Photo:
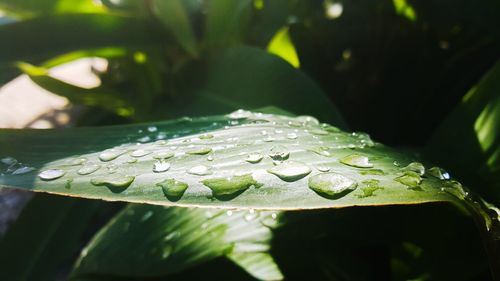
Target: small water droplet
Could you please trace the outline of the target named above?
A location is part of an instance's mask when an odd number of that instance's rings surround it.
[[[83,163],[87,162],[87,158],[83,158],[83,157],[81,158],[77,158],[72,160],[70,164],[71,165],[75,166],[85,164]]]
[[[99,159],[104,162],[110,161],[115,159],[122,155],[122,154],[126,153],[126,151],[113,149],[109,149],[111,150],[107,150],[99,154]]]
[[[357,182],[340,174],[331,172],[327,173],[323,173],[312,176],[309,178],[308,183],[309,188],[310,188],[319,194],[328,197],[336,197],[343,196],[357,187]]]
[[[158,128],[155,126],[150,126],[147,128],[148,132],[154,132],[158,131]]]
[[[315,118],[311,116],[299,116],[295,118],[295,120],[301,123],[305,126],[319,126],[320,122]]]
[[[159,140],[154,143],[157,145],[158,145],[162,146],[167,145],[168,142],[165,140]]]
[[[202,184],[210,188],[212,192],[215,197],[228,196],[232,195],[237,194],[247,189],[251,186],[259,187],[260,185],[252,176],[251,174],[247,174],[243,175],[238,175],[226,177],[209,179],[201,181]]]
[[[170,163],[160,160],[156,162],[155,162],[153,166],[153,172],[158,173],[165,172],[170,169]]]
[[[180,199],[188,187],[188,184],[174,179],[167,179],[163,181],[156,184],[156,186],[157,186],[161,187],[163,192],[166,197],[172,200],[176,200]]]
[[[270,136],[267,137],[263,139],[262,140],[262,141],[267,142],[271,142],[275,141],[275,138]]]
[[[258,163],[263,159],[263,157],[260,153],[256,152],[254,153],[252,153],[248,154],[245,160],[246,161],[253,164]]]
[[[329,157],[333,156],[332,155],[330,151],[330,147],[320,146],[319,147],[315,147],[308,149],[310,151],[322,156]]]
[[[443,169],[439,167],[433,167],[429,169],[428,168],[427,173],[430,175],[436,178],[443,180],[449,180],[450,178],[450,176],[448,172],[447,172]]]
[[[330,171],[330,167],[329,167],[325,165],[318,165],[317,164],[316,169],[321,172],[326,172]]]
[[[136,158],[132,158],[130,159],[129,159],[125,162],[132,164],[138,162],[138,159]]]
[[[196,175],[200,176],[207,175],[213,174],[212,173],[209,167],[202,165],[198,165],[191,168],[187,171],[190,174]]]
[[[296,133],[292,132],[293,133],[288,133],[287,136],[288,139],[293,139],[291,140],[296,139],[298,138],[298,135]]]
[[[425,167],[419,162],[411,162],[405,167],[401,169],[404,171],[411,171],[416,173],[420,176],[424,175],[425,171]]]
[[[94,185],[98,186],[102,186],[123,187],[127,187],[135,180],[135,176],[116,176],[112,177],[108,177],[98,178],[91,179],[91,183]]]
[[[61,177],[65,175],[67,173],[63,170],[59,169],[48,169],[50,170],[45,170],[40,173],[38,175],[40,179],[45,180],[54,180]]]
[[[161,160],[165,160],[173,157],[174,155],[174,153],[167,151],[164,151],[156,153],[153,157],[155,159]]]
[[[130,153],[130,156],[135,157],[142,157],[147,155],[151,153],[151,151],[143,150],[145,149],[137,149]]]
[[[258,217],[259,215],[260,214],[253,209],[250,209],[247,214],[245,214],[244,218],[246,222],[252,221]]]
[[[350,166],[360,168],[372,168],[373,164],[369,162],[369,158],[365,156],[363,156],[356,154],[352,154],[347,156],[340,159],[340,163]]]
[[[402,175],[394,179],[394,180],[403,184],[413,189],[414,189],[418,188],[422,180],[422,179],[419,174],[413,171],[404,171],[406,172]]]
[[[239,109],[229,114],[228,117],[231,119],[244,119],[249,118],[253,116],[253,112],[244,110],[243,109]]]
[[[208,134],[203,134],[199,136],[199,139],[205,140],[207,139],[211,139],[215,137],[211,134],[207,133]]]
[[[191,150],[190,150],[185,153],[192,155],[204,155],[209,153],[213,150],[211,148],[207,147],[201,147]]]
[[[327,131],[329,132],[334,133],[340,132],[340,129],[331,125],[327,123],[323,123],[321,124],[321,128],[322,128]]]
[[[283,133],[283,130],[279,129],[275,129],[275,131],[273,131],[277,134],[279,134]]]
[[[233,215],[233,211],[229,210],[226,212],[227,217],[228,216],[232,216]]]
[[[281,179],[285,181],[290,182],[298,180],[308,175],[312,170],[306,165],[300,162],[291,161],[287,161],[280,164],[268,170],[268,172],[275,175]]]
[[[151,141],[151,137],[149,136],[143,136],[145,137],[138,138],[137,141],[141,143],[145,143]]]
[[[289,152],[287,148],[285,146],[279,145],[280,146],[275,146],[270,149],[269,154],[268,154],[270,158],[279,163],[284,161],[288,159],[289,157]]]
[[[213,161],[214,159],[213,155],[208,155],[207,157],[207,161]]]
[[[97,164],[86,164],[77,171],[78,174],[83,175],[87,175],[92,173],[98,170],[101,166]]]

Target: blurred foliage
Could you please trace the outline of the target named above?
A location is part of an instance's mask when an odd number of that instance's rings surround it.
[[[377,141],[403,147],[449,169],[453,176],[464,181],[472,191],[499,206],[499,160],[500,1],[441,0],[437,1],[393,0],[372,1],[248,0],[237,1],[223,0],[70,0],[0,0],[0,84],[5,84],[23,71],[40,86],[88,107],[78,121],[79,126],[96,126],[169,119],[187,115],[195,116],[224,113],[237,108],[252,109],[271,104],[297,114],[309,114],[342,127],[368,132]],[[409,207],[377,207],[327,211],[285,213],[285,226],[275,230],[270,252],[288,280],[492,280],[489,270],[499,272],[500,266],[499,233],[488,233],[489,238],[478,234],[469,218],[449,207],[436,205]],[[2,238],[0,264],[1,280],[54,280],[55,276],[67,276],[76,253],[102,225],[91,220],[99,212],[110,225],[116,220],[108,204],[73,200],[42,198],[33,199],[9,234]],[[49,68],[85,57],[100,57],[109,60],[106,71],[94,71],[102,85],[91,89],[83,89],[51,77]],[[214,258],[189,269],[169,275],[169,280],[203,279],[208,280],[246,280],[252,277],[223,258]],[[123,277],[89,274],[77,280],[123,280]],[[258,276],[247,257],[238,263],[254,276]],[[492,205],[486,212],[499,216]],[[87,239],[77,242],[86,230]]]

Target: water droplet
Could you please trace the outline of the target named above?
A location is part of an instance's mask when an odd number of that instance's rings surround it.
[[[209,133],[201,135],[200,134],[199,139],[207,140],[205,139],[211,139],[215,137],[211,134],[207,134]]]
[[[137,149],[130,153],[130,156],[135,157],[142,157],[147,155],[151,153],[151,151],[149,151],[141,149]]]
[[[129,159],[125,162],[132,164],[138,162],[138,159],[136,158],[132,158],[130,159]]]
[[[246,222],[252,221],[258,217],[259,215],[260,214],[253,209],[250,209],[247,214],[245,214],[244,218]]]
[[[333,156],[332,155],[329,147],[319,146],[321,147],[315,147],[308,149],[310,151],[322,156],[329,157]]]
[[[70,189],[71,187],[71,185],[73,181],[73,179],[67,179],[65,183],[65,187],[66,189]]]
[[[54,180],[61,177],[65,175],[66,172],[64,170],[58,169],[48,169],[50,170],[45,170],[40,173],[38,175],[40,179],[45,180]]]
[[[108,163],[110,164],[106,165],[107,170],[109,174],[115,173],[117,171],[118,167],[118,166],[113,163]]]
[[[420,184],[422,180],[422,179],[419,174],[413,171],[406,171],[403,175],[396,178],[394,180],[403,184],[413,189],[417,188]]]
[[[202,176],[204,175],[208,175],[212,174],[212,173],[209,167],[202,165],[198,165],[189,169],[187,172],[190,174]]]
[[[113,149],[111,149],[103,152],[99,155],[99,159],[104,162],[110,161],[115,159],[122,155],[122,154],[126,153],[126,151]]]
[[[232,216],[233,215],[233,211],[229,210],[226,212],[227,217],[228,216]]]
[[[289,152],[287,148],[285,146],[279,145],[280,146],[275,146],[270,149],[269,154],[268,154],[270,158],[279,163],[284,161],[288,159],[289,157]]]
[[[78,174],[83,175],[87,175],[92,173],[98,170],[101,166],[97,164],[86,164],[77,171]]]
[[[274,133],[275,132],[277,134],[282,134],[283,132],[283,130],[279,129],[275,129]]]
[[[204,155],[209,153],[213,150],[211,148],[207,147],[200,147],[202,148],[198,148],[191,150],[190,150],[185,153],[192,155]]]
[[[404,171],[411,171],[416,173],[420,176],[424,175],[425,171],[425,167],[419,162],[413,162],[409,164],[405,167],[401,169]]]
[[[449,180],[450,178],[450,176],[448,172],[447,172],[443,169],[439,167],[433,167],[429,169],[428,168],[427,173],[430,175],[436,178],[443,180]]]
[[[180,199],[188,187],[188,184],[174,179],[167,179],[163,181],[156,184],[156,186],[157,186],[161,187],[163,192],[166,197],[172,200],[176,200]]]
[[[166,145],[168,142],[166,140],[159,140],[154,143],[157,145],[163,146]]]
[[[15,158],[11,157],[5,157],[1,159],[0,158],[0,162],[4,164],[9,166],[17,164],[18,162]]]
[[[263,157],[260,153],[256,152],[254,153],[252,153],[248,154],[245,160],[246,161],[253,164],[260,162],[263,158]]]
[[[297,134],[292,132],[293,133],[288,133],[287,136],[288,139],[293,139],[291,140],[296,139],[298,138],[298,135]]]
[[[262,140],[262,141],[267,142],[271,142],[275,141],[275,138],[271,136],[269,136],[263,139]]]
[[[157,173],[166,172],[170,167],[171,166],[170,163],[160,160],[156,162],[155,162],[153,166],[153,172]]]
[[[153,211],[148,211],[141,217],[140,221],[143,222],[144,222],[150,219],[153,215],[154,214]]]
[[[257,187],[260,186],[257,181],[253,178],[251,174],[246,174],[244,175],[238,175],[226,177],[209,179],[201,181],[202,184],[210,188],[212,192],[215,197],[228,196],[232,195],[237,194],[247,189],[252,185]]]
[[[268,172],[275,175],[281,179],[285,181],[290,182],[298,180],[308,175],[312,170],[306,165],[300,162],[288,161],[289,162],[284,162],[268,170]]]
[[[239,109],[229,114],[228,117],[231,119],[244,119],[249,118],[253,116],[253,114],[251,111],[247,111],[242,109]]]
[[[207,158],[208,161],[213,161],[214,159],[213,155],[208,155]]]
[[[143,136],[145,137],[138,138],[137,141],[143,143],[151,141],[151,137],[149,136]]]
[[[323,165],[318,165],[317,164],[316,169],[321,172],[326,172],[330,171],[330,167]]]
[[[369,179],[371,180],[364,180],[362,183],[365,185],[362,189],[361,187],[362,194],[357,194],[356,196],[359,198],[364,198],[373,196],[377,195],[374,193],[378,190],[381,190],[385,188],[379,186],[379,181],[374,179]]]
[[[147,128],[148,132],[155,132],[159,129],[155,126],[150,126]]]
[[[362,170],[361,169],[360,174],[365,175],[385,175],[385,172],[383,170],[379,169],[369,169],[367,170]]]
[[[70,165],[74,165],[75,166],[85,164],[83,163],[87,162],[87,158],[77,158],[72,160]]]
[[[266,130],[262,130],[261,133],[262,136],[266,136],[268,134]]]
[[[312,176],[309,178],[308,183],[309,188],[310,188],[321,195],[329,197],[336,197],[343,196],[357,187],[357,182],[349,178],[337,173],[330,172],[328,173],[323,173]]]
[[[174,155],[174,153],[167,151],[161,151],[163,152],[159,152],[153,156],[154,159],[163,160],[165,160],[173,157]]]
[[[28,173],[35,170],[35,168],[26,166],[22,166],[18,168],[12,172],[12,175],[19,175]]]
[[[369,161],[368,157],[359,155],[357,154],[352,154],[340,159],[340,163],[350,166],[360,168],[369,168],[373,167],[373,164],[369,162]]]
[[[96,178],[90,180],[93,185],[100,186],[123,187],[127,187],[135,180],[135,176],[115,176],[114,177],[110,177]]]
[[[319,126],[320,122],[315,118],[311,116],[299,116],[295,118],[295,120],[301,123],[305,126]]]

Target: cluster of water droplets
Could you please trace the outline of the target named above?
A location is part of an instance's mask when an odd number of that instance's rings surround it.
[[[5,157],[0,159],[0,175],[20,175],[28,173],[34,170],[36,169],[20,162],[16,159],[12,157]]]

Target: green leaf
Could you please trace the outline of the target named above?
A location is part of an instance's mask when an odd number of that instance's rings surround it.
[[[0,25],[0,38],[10,38],[0,43],[0,66],[15,61],[24,61],[35,63],[65,53],[78,50],[92,49],[108,47],[126,46],[131,48],[135,47],[154,46],[161,47],[164,43],[164,33],[156,26],[152,25],[149,21],[122,16],[97,14],[62,14],[64,15],[47,16],[10,24]]]
[[[186,9],[182,0],[171,0],[169,1],[153,1],[153,10],[159,19],[170,32],[174,34],[179,43],[187,52],[193,56],[198,56],[197,44]]]
[[[484,197],[493,201],[496,205],[500,205],[500,130],[500,94],[500,61],[464,96],[461,103],[438,128],[427,145],[425,152],[428,157],[445,165],[462,177],[467,183],[481,183],[474,186],[477,191],[482,193]]]
[[[0,280],[54,280],[58,274],[58,270],[62,264],[68,262],[77,251],[84,232],[92,216],[96,213],[99,202],[95,201],[88,201],[71,198],[60,197],[43,194],[37,194],[27,205],[16,222],[9,230],[0,242]]]
[[[185,70],[190,74],[184,84],[191,85],[195,77],[203,77],[200,84],[193,85],[191,89],[187,89],[186,93],[189,98],[185,106],[179,114],[190,112],[202,115],[220,114],[240,108],[251,109],[267,106],[271,104],[297,114],[313,114],[317,117],[328,122],[332,122],[342,128],[348,128],[336,107],[326,95],[310,78],[281,59],[258,48],[243,46],[228,49],[214,56],[204,65],[196,67],[194,72],[190,69]],[[170,109],[175,112],[178,107]]]
[[[300,62],[295,48],[289,36],[288,27],[284,27],[279,30],[276,33],[267,47],[268,52],[275,54],[279,56],[291,64],[293,67],[298,68],[300,67]]]
[[[178,272],[218,257],[227,255],[249,273],[262,280],[282,280],[282,275],[271,257],[267,253],[272,235],[271,229],[278,225],[278,214],[270,212],[248,211],[225,211],[179,208],[166,208],[158,206],[136,205],[129,205],[99,232],[82,252],[81,257],[77,262],[72,275],[74,279],[87,276],[140,277],[144,278],[164,276]],[[251,257],[263,257],[257,260]],[[263,264],[263,268],[258,267]]]
[[[300,209],[335,208],[359,205],[384,205],[455,201],[466,196],[459,182],[442,180],[428,174],[421,177],[423,166],[417,162],[404,169],[394,163],[404,166],[415,160],[394,150],[372,141],[365,133],[346,133],[330,125],[322,125],[313,117],[290,117],[241,111],[237,111],[229,115],[138,125],[57,130],[0,130],[0,155],[12,157],[34,169],[8,170],[0,178],[0,186],[22,188],[36,191],[103,200],[137,202],[170,206],[184,206],[267,209]],[[169,178],[187,184],[188,188],[179,200],[172,200],[164,196],[163,186],[155,186]],[[419,184],[406,185],[396,179],[410,174]],[[319,174],[325,174],[326,169],[333,173],[324,178],[315,178]],[[381,188],[367,193],[364,189]],[[222,195],[216,189],[225,189]],[[236,189],[229,192],[231,185]],[[217,183],[212,186],[206,182]]]
[[[0,0],[0,8],[18,16],[31,16],[43,14],[60,13],[65,13],[69,12],[76,13],[92,13],[103,12],[104,10],[102,6],[96,4],[95,1],[89,0],[74,0],[70,1],[58,0],[46,0],[42,1],[32,0]]]
[[[225,47],[236,44],[241,42],[242,32],[245,29],[250,17],[252,10],[252,0],[246,0],[236,1],[228,0],[215,0],[207,2],[207,10],[206,27],[204,40],[206,45],[210,50],[214,51],[221,47]]]

